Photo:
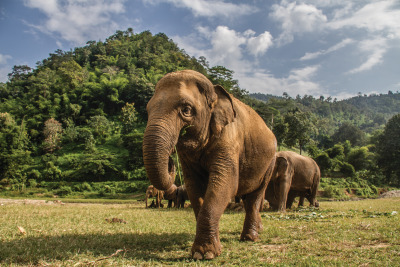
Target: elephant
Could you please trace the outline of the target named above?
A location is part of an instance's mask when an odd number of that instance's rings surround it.
[[[291,207],[296,197],[300,196],[299,206],[304,205],[304,198],[306,198],[310,201],[310,206],[319,206],[316,196],[320,180],[320,170],[316,162],[312,159],[308,157],[300,155],[294,152],[287,151],[276,152],[276,161],[274,171],[265,193],[265,198],[269,203],[272,209],[282,212]]]
[[[191,255],[194,260],[212,259],[220,255],[221,249],[219,234],[219,221],[231,198],[237,195],[243,197],[246,215],[240,239],[254,241],[258,239],[258,233],[262,227],[259,209],[264,199],[264,193],[274,168],[277,144],[275,136],[262,119],[254,110],[237,99],[219,85],[214,85],[201,73],[191,70],[183,70],[167,74],[157,82],[153,95],[147,104],[148,120],[143,139],[143,159],[148,178],[155,187],[166,192],[176,192],[167,170],[168,158],[176,146],[184,177],[184,182],[196,219],[196,234],[191,250]]]
[[[163,198],[164,199],[168,200],[168,208],[172,208],[172,203],[176,208],[177,204],[176,202],[177,200],[177,194],[176,196],[177,191],[172,191],[167,192],[160,190],[159,190],[152,185],[151,185],[147,188],[145,197],[146,209],[148,206],[148,198],[156,197],[156,200],[155,207],[159,208],[164,206],[161,202]],[[169,156],[168,167],[168,171],[171,181],[175,181],[175,175],[176,171],[174,163],[172,158],[170,157]]]
[[[164,196],[164,192],[155,188],[153,185],[151,185],[147,188],[146,192],[145,201],[146,208],[148,208],[148,198],[152,198],[155,197],[156,199],[155,207],[160,208],[160,205],[162,208],[163,204],[161,202]],[[153,205],[149,206],[152,207],[152,206]]]
[[[184,208],[185,201],[189,199],[185,185],[182,185],[177,188],[177,191],[176,196],[177,202],[176,207],[179,208]]]

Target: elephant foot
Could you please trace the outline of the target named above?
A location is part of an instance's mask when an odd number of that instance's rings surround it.
[[[209,260],[213,259],[221,254],[221,244],[218,242],[217,244],[213,244],[207,243],[209,244],[199,245],[193,244],[192,249],[192,258],[195,260]]]
[[[240,241],[250,241],[254,242],[259,240],[259,235],[257,231],[251,230],[250,231],[244,232],[242,232],[241,236]]]

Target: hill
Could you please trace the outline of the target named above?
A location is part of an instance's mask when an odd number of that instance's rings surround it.
[[[231,93],[256,110],[274,132],[280,144],[305,150],[313,157],[328,154],[329,161],[325,161],[326,174],[343,168],[344,161],[352,166],[351,176],[359,169],[347,160],[347,153],[366,145],[376,145],[366,137],[376,137],[391,117],[400,111],[400,94],[390,92],[386,95],[361,96],[341,101],[307,96],[291,98],[285,93],[283,97],[250,93],[239,87],[237,80],[233,79],[233,71],[221,66],[211,66],[203,56],[197,59],[188,55],[163,33],[153,35],[148,31],[135,34],[131,28],[125,31],[118,31],[104,41],[90,41],[84,46],[68,51],[57,50],[32,68],[24,65],[14,67],[8,82],[0,84],[0,189],[20,189],[57,182],[59,186],[65,186],[64,182],[92,182],[146,180],[142,159],[142,137],[147,118],[146,105],[153,93],[155,85],[159,79],[169,72],[185,69],[192,69],[203,73],[215,84],[220,84]],[[342,144],[348,139],[352,144],[345,146],[343,154],[327,153],[336,145]],[[59,192],[74,190],[90,191],[88,184],[64,189]],[[367,148],[368,154],[362,154],[364,158],[374,153],[373,149]],[[102,189],[104,193],[114,191],[107,185]],[[375,162],[371,167],[378,169]]]

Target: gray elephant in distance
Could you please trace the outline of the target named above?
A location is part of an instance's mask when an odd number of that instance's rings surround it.
[[[319,206],[316,196],[320,180],[320,170],[316,162],[312,159],[290,151],[283,151],[276,153],[275,169],[265,194],[265,198],[269,203],[271,208],[282,212],[291,207],[296,197],[300,196],[299,206],[304,204],[304,198],[308,199],[310,203],[310,206]]]
[[[182,185],[177,188],[176,199],[176,207],[179,208],[184,208],[185,202],[186,200],[190,200],[189,199],[185,185]]]
[[[262,228],[259,210],[264,198],[264,193],[275,165],[276,139],[261,117],[252,109],[231,95],[220,86],[215,86],[201,73],[189,70],[168,73],[157,83],[154,94],[147,105],[148,121],[143,140],[143,158],[148,178],[156,188],[169,192],[175,191],[167,170],[168,158],[176,145],[184,176],[184,182],[196,219],[196,233],[191,252],[193,259],[211,259],[221,254],[221,245],[219,235],[219,221],[231,198],[237,195],[243,197],[246,214],[240,240],[258,240],[258,232]]]

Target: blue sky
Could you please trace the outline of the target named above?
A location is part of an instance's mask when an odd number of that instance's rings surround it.
[[[247,1],[229,0],[113,0],[0,0],[0,81],[5,82],[13,66],[26,64],[31,67],[58,49],[68,51],[91,40],[103,40],[118,30],[125,30],[131,26],[136,33],[149,30],[154,34],[161,32],[165,33],[190,55],[196,57],[205,56],[211,65],[222,65],[234,71],[234,78],[238,80],[241,87],[249,91],[278,95],[286,92],[293,97],[297,95],[330,96],[342,99],[361,94],[386,93],[390,90],[400,92],[400,0],[301,0],[297,1],[277,0],[251,0]]]

